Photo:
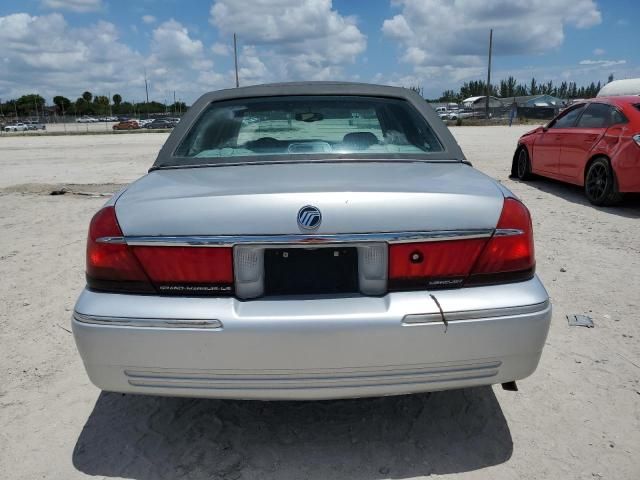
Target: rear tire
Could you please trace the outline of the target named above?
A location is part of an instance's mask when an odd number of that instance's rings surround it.
[[[526,148],[522,147],[519,151],[517,155],[516,162],[516,175],[519,180],[524,181],[531,179],[532,175],[531,170],[531,165],[528,153]]]
[[[599,206],[605,206],[617,204],[622,200],[622,194],[618,192],[613,171],[608,160],[604,158],[598,158],[592,162],[589,166],[585,176],[585,194],[590,203]]]

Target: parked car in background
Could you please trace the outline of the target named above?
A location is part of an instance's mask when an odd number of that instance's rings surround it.
[[[46,126],[45,124],[35,120],[30,120],[32,121],[27,121],[23,122],[27,125],[29,131],[30,130],[46,130]]]
[[[449,112],[448,111],[447,118],[449,120],[454,120],[466,118],[470,118],[474,116],[473,112],[461,110],[453,110]]]
[[[507,188],[472,167],[447,128],[419,94],[404,88],[333,82],[310,82],[234,88],[201,96],[169,136],[149,173],[114,196],[91,220],[87,248],[86,286],[75,306],[72,323],[76,344],[92,383],[109,392],[249,399],[321,399],[392,395],[505,383],[526,377],[536,369],[549,328],[551,307],[547,293],[535,273],[533,234],[529,211]]]
[[[156,119],[151,122],[147,123],[143,126],[143,128],[150,129],[167,129],[174,128],[176,124],[177,123],[164,119]]]
[[[7,132],[13,132],[26,131],[29,129],[27,124],[21,122],[17,122],[17,123],[10,124],[4,127],[4,131]]]
[[[97,123],[99,120],[93,117],[85,116],[80,117],[76,118],[76,123]]]
[[[154,119],[141,119],[137,121],[139,122],[138,123],[141,128],[145,127],[148,124],[154,121]]]
[[[138,121],[134,120],[128,120],[124,121],[121,121],[113,125],[112,129],[115,130],[128,130],[139,129],[140,127]]]
[[[511,175],[523,180],[528,180],[535,174],[582,186],[589,201],[596,205],[612,205],[620,201],[624,193],[640,192],[640,96],[614,96],[610,97],[599,97],[577,103],[566,109],[545,126],[539,127],[523,135],[519,140],[512,162]]]

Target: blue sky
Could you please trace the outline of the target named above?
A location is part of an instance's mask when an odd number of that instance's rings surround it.
[[[119,93],[128,99],[141,100],[144,96],[144,70],[149,78],[151,98],[159,101],[172,100],[174,89],[178,98],[191,103],[201,92],[234,86],[233,61],[230,48],[232,31],[239,37],[240,80],[243,85],[276,81],[337,79],[422,87],[426,97],[437,97],[445,89],[457,89],[463,81],[485,78],[488,29],[494,27],[493,79],[512,75],[525,82],[534,74],[539,81],[604,81],[611,72],[617,78],[640,77],[640,34],[637,29],[640,7],[638,0],[440,0],[189,0],[21,0],[0,3],[0,98],[5,99],[36,91],[50,100],[57,93],[76,99],[85,89],[97,94]]]

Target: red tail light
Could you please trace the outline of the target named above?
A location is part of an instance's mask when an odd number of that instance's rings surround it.
[[[187,294],[230,294],[233,290],[232,248],[218,247],[132,247],[135,254],[149,276],[152,282],[158,289],[160,293]]]
[[[232,248],[180,247],[133,247],[124,243],[122,232],[118,224],[113,205],[100,210],[93,218],[90,224],[87,247],[87,285],[92,289],[115,292],[180,294],[185,295],[214,295],[229,294],[233,292]]]
[[[529,212],[520,201],[507,197],[504,202],[501,215],[494,235],[489,239],[472,239],[390,245],[389,251],[389,290],[399,290],[447,288],[453,288],[465,285],[474,285],[511,282],[532,278],[535,266],[532,227]]]
[[[502,282],[524,280],[532,277],[535,269],[535,258],[532,223],[528,209],[518,200],[511,198],[505,198],[502,213],[497,226],[496,232],[489,242],[475,265],[468,283],[473,284],[501,283]]]
[[[107,238],[122,238],[122,232],[118,224],[113,206],[107,206],[100,210],[92,219],[90,225],[87,244],[87,260],[86,271],[87,283],[90,288],[99,290],[150,293],[155,292],[146,275],[127,245],[123,243],[108,243]]]
[[[405,290],[425,288],[450,288],[461,286],[486,243],[487,239],[471,239],[467,240],[457,240],[391,245],[389,251],[389,290]]]

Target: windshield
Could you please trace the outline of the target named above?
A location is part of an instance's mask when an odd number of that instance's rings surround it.
[[[371,155],[382,154],[425,154],[443,151],[443,147],[424,118],[406,101],[398,99],[357,96],[290,96],[282,97],[248,98],[212,103],[203,113],[175,152],[175,156],[202,158],[231,157],[252,157],[264,155],[293,156],[308,154],[342,155],[351,153]]]

